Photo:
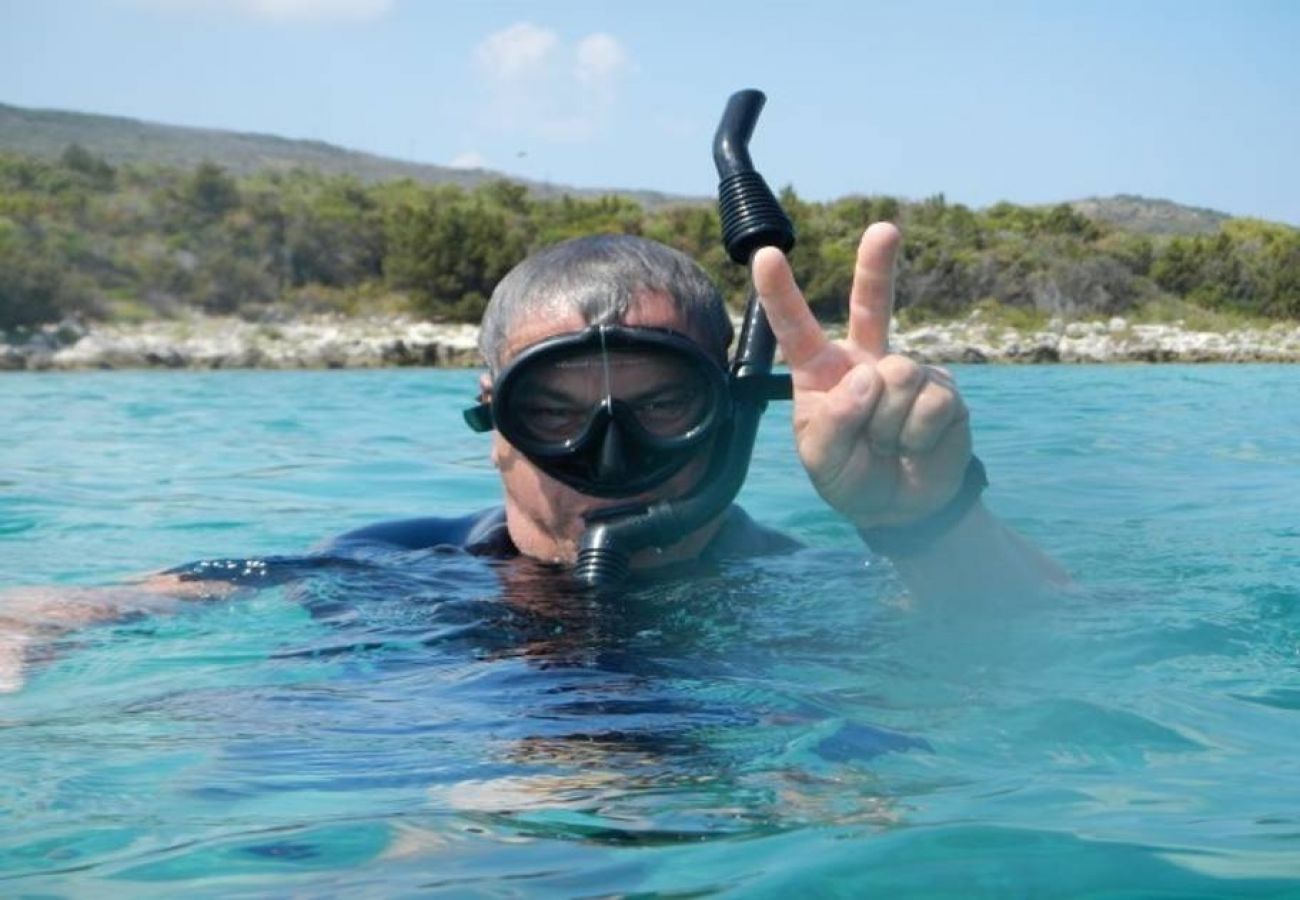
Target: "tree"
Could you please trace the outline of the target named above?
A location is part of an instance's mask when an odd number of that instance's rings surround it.
[[[218,165],[205,161],[196,168],[193,174],[184,184],[182,190],[182,198],[192,210],[207,218],[218,218],[238,205],[240,200],[239,188],[233,179]]]
[[[1174,294],[1186,295],[1200,284],[1200,261],[1194,240],[1186,237],[1175,237],[1169,241],[1155,259],[1151,267],[1151,276],[1160,288]]]
[[[526,247],[518,230],[512,230],[506,214],[457,190],[428,191],[422,202],[409,203],[392,211],[386,223],[387,254],[384,273],[392,286],[415,293],[419,308],[427,314],[465,319],[477,319],[497,282],[525,255]]]
[[[115,173],[112,167],[103,159],[91,153],[79,144],[74,142],[66,147],[60,157],[60,165],[84,176],[91,186],[100,190],[108,190],[113,187]]]
[[[0,228],[0,329],[8,330],[54,322],[70,315],[95,311],[93,297],[71,271],[47,246],[22,237],[13,227]]]

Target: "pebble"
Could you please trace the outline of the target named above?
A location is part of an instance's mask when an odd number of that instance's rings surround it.
[[[69,321],[0,340],[0,370],[54,370],[144,368],[212,369],[229,368],[305,369],[407,366],[479,367],[476,325],[439,324],[396,317],[347,318],[319,317],[272,325],[225,318],[201,318],[130,325],[82,325]],[[1188,330],[1180,324],[1132,324],[1118,316],[1105,321],[1051,321],[1045,330],[1028,332],[992,327],[975,314],[967,319],[890,331],[891,348],[927,363],[1058,363],[1173,362],[1300,362],[1300,323],[1288,322],[1224,333]]]

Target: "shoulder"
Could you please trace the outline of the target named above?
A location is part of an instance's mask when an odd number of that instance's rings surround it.
[[[331,553],[366,547],[418,550],[439,547],[453,547],[484,555],[512,555],[516,552],[506,530],[504,508],[496,507],[462,517],[423,517],[383,522],[350,531],[327,540],[316,549],[320,552]]]
[[[795,551],[803,547],[800,542],[774,529],[758,524],[739,505],[732,505],[720,529],[701,556],[710,561],[783,554]]]

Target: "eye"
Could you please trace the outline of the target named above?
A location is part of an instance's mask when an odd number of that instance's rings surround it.
[[[520,407],[519,412],[527,428],[538,436],[555,439],[565,439],[575,436],[580,430],[585,420],[584,411],[573,407],[559,404],[533,403]]]
[[[663,392],[645,400],[638,402],[634,408],[638,421],[651,432],[672,428],[690,427],[697,417],[698,407],[698,391],[683,388]]]

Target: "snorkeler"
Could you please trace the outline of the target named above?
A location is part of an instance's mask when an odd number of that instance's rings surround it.
[[[733,402],[723,368],[732,329],[722,298],[704,272],[684,254],[641,237],[611,235],[580,238],[544,249],[524,260],[499,283],[483,317],[480,344],[488,370],[482,377],[480,403],[466,414],[474,428],[494,428],[490,455],[502,481],[504,506],[469,518],[430,518],[380,524],[338,537],[321,548],[320,559],[368,546],[415,548],[453,545],[486,557],[519,556],[572,565],[589,522],[634,506],[690,494],[707,477]],[[1031,595],[1068,580],[1061,568],[992,515],[982,503],[983,469],[973,458],[969,413],[950,373],[887,351],[899,231],[879,222],[865,231],[858,250],[845,339],[829,340],[809,310],[784,256],[775,249],[760,250],[752,261],[753,280],[792,375],[794,437],[802,465],[822,498],[857,528],[872,550],[889,558],[917,602]],[[220,563],[203,563],[162,573],[125,587],[14,591],[0,601],[0,687],[20,685],[24,651],[77,625],[163,610],[180,598],[218,598],[274,573]],[[642,571],[690,560],[714,560],[787,551],[798,543],[753,522],[734,504],[690,532],[634,553],[629,566]]]
[[[640,237],[610,235],[574,239],[540,251],[522,262],[498,284],[483,318],[480,346],[489,371],[482,376],[480,403],[465,415],[476,430],[494,429],[491,456],[503,483],[504,507],[464,519],[420,519],[374,525],[331,541],[330,550],[364,542],[414,548],[453,544],[494,556],[518,554],[572,566],[591,523],[693,492],[714,468],[732,403],[725,366],[732,328],[721,297],[704,272],[682,253]],[[985,483],[983,468],[972,455],[969,414],[950,373],[888,352],[887,341],[899,231],[883,222],[868,228],[859,246],[846,339],[830,341],[814,319],[781,252],[762,249],[753,260],[753,280],[792,373],[796,447],[808,475],[824,500],[855,526],[872,549],[891,559],[917,599],[941,595],[1025,593],[1065,579],[1058,567],[991,515],[979,499]],[[637,551],[629,564],[636,571],[689,560],[769,553],[796,546],[790,539],[757,525],[733,504],[693,530]]]

